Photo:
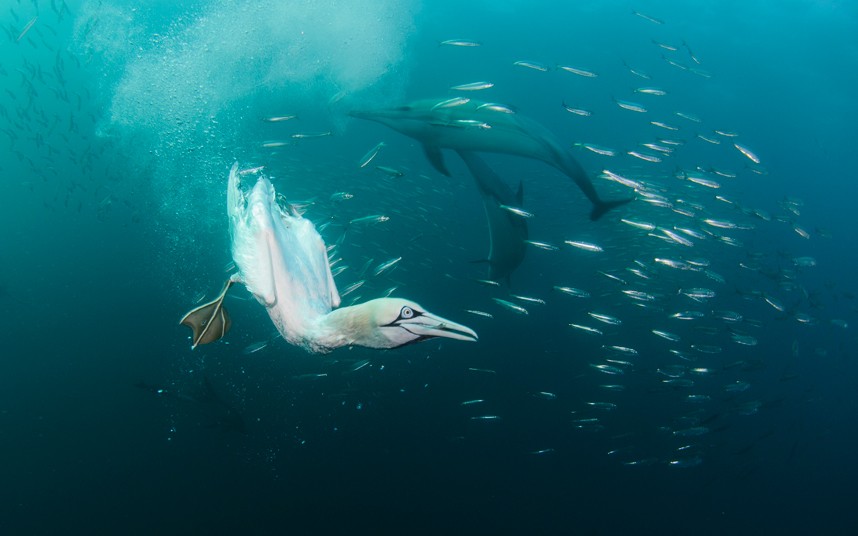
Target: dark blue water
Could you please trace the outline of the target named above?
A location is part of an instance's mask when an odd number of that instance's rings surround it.
[[[194,4],[36,1],[7,2],[0,11],[0,170],[3,176],[0,299],[0,530],[5,534],[367,533],[588,534],[855,533],[856,421],[856,290],[854,141],[858,11],[848,2],[604,2],[580,7],[538,2],[198,2]],[[212,297],[228,276],[230,257],[224,196],[228,169],[236,159],[245,167],[262,166],[288,200],[301,203],[348,269],[336,278],[340,290],[365,279],[345,304],[393,292],[478,331],[480,342],[430,341],[389,351],[345,347],[325,356],[311,355],[278,339],[265,311],[241,288],[226,299],[234,324],[224,341],[193,350],[180,318],[202,295]],[[380,125],[347,118],[346,111],[456,95],[451,85],[490,80],[495,87],[467,96],[508,104],[544,125],[579,159],[603,197],[618,198],[634,192],[599,175],[606,169],[646,185],[635,201],[591,223],[589,203],[569,179],[543,163],[510,156],[484,155],[513,190],[522,182],[531,239],[559,246],[555,252],[530,247],[507,287],[483,285],[488,232],[479,193],[461,162],[448,150],[449,178],[434,171],[415,141]],[[626,154],[661,140],[679,144],[655,163]],[[684,247],[658,229],[705,233]],[[370,166],[358,168],[360,157],[381,140],[387,144]],[[349,219],[386,214],[386,223],[345,228]],[[605,250],[596,254],[565,245],[566,239],[596,243]],[[515,301],[530,312],[523,316],[499,306],[492,297]],[[702,286],[716,297],[696,301],[681,292]],[[685,172],[719,182],[718,190],[683,179]],[[400,256],[396,269],[373,277],[374,266]],[[590,298],[565,296],[555,285],[585,289]],[[480,47],[438,45],[452,38],[475,40]],[[645,114],[622,109],[614,100],[639,102]],[[699,310],[703,318],[677,321],[670,314]],[[652,223],[654,237],[620,219]],[[634,301],[623,290],[646,291],[653,301]],[[594,78],[561,71],[560,64],[594,72]],[[597,155],[579,144],[611,148],[616,156]],[[546,73],[513,64],[520,60],[543,63]],[[620,325],[602,323],[587,313],[611,314]],[[395,179],[373,167],[378,164],[405,172]],[[563,103],[592,112],[584,118],[563,110]],[[706,218],[734,223],[734,229],[713,228]],[[634,92],[641,86],[663,89],[666,96]],[[752,150],[758,165],[737,150],[733,142]],[[655,259],[682,261],[687,269],[674,269]],[[654,328],[680,337],[673,342],[652,334]],[[739,322],[724,321],[722,310],[742,315]],[[274,123],[262,119],[295,114],[298,118]],[[596,336],[568,324],[598,328]]]

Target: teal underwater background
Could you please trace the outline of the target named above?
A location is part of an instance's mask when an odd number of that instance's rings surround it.
[[[343,533],[610,534],[851,534],[858,525],[854,504],[858,354],[856,350],[855,143],[858,8],[848,1],[536,2],[356,1],[160,2],[7,0],[0,11],[0,169],[3,179],[0,230],[0,530],[5,534]],[[348,268],[336,277],[340,289],[366,281],[343,301],[371,299],[392,291],[479,332],[478,343],[434,340],[388,352],[346,347],[325,356],[313,356],[278,339],[264,310],[242,289],[226,299],[234,324],[225,341],[191,350],[188,330],[177,322],[195,303],[218,292],[231,269],[224,192],[231,163],[261,167],[290,202],[300,203]],[[348,117],[347,111],[463,94],[451,86],[489,80],[494,86],[465,96],[503,103],[547,126],[574,153],[605,198],[634,193],[603,175],[606,169],[646,186],[633,202],[591,223],[589,204],[570,180],[539,161],[485,154],[486,162],[514,189],[522,182],[530,239],[558,246],[553,252],[532,245],[508,285],[485,285],[488,232],[478,190],[456,155],[445,154],[453,176],[437,174],[416,142],[382,126]],[[360,157],[382,140],[385,145],[370,165],[359,168]],[[344,225],[371,214],[390,218],[373,225]],[[564,244],[566,240],[599,244],[597,254]],[[528,315],[505,309],[491,298],[516,301]],[[554,287],[583,288],[590,297],[573,298]],[[399,257],[394,269],[373,275],[378,264]],[[658,229],[679,233],[694,245],[679,244]],[[617,100],[641,104],[643,113],[618,107]],[[689,298],[699,288],[714,291],[714,298]],[[598,76],[582,76],[559,68],[570,65]],[[657,163],[633,157],[629,151],[658,156]],[[649,233],[621,220],[657,225]],[[634,300],[623,290],[645,292],[650,298]],[[480,46],[438,44],[455,38]],[[542,64],[545,71],[514,64],[523,61]],[[604,324],[588,312],[622,321]],[[395,178],[375,165],[401,170]]]

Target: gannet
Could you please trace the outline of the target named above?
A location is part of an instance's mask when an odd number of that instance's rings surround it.
[[[355,305],[340,308],[340,297],[333,279],[324,242],[313,224],[292,208],[285,209],[277,204],[275,188],[263,175],[248,192],[242,190],[237,162],[231,168],[228,181],[227,204],[233,259],[239,271],[229,279],[217,298],[190,311],[179,321],[193,330],[193,347],[216,341],[225,335],[232,323],[222,301],[232,284],[242,283],[266,310],[275,326],[285,340],[312,353],[326,353],[343,346],[354,345],[380,349],[392,348],[436,337],[443,337],[466,341],[477,341],[477,334],[469,328],[433,314],[414,302],[399,298],[381,298]]]

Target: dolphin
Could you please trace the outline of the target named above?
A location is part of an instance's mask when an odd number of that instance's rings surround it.
[[[489,265],[489,279],[494,280],[505,279],[508,284],[510,275],[520,264],[524,258],[528,233],[526,220],[504,209],[501,205],[522,207],[523,191],[521,183],[516,194],[488,166],[477,154],[466,151],[456,151],[467,166],[475,181],[482,198],[489,228],[490,246],[487,261]]]
[[[440,173],[449,176],[440,149],[445,148],[464,151],[503,153],[540,160],[556,168],[571,178],[594,205],[589,218],[595,221],[609,210],[632,200],[632,198],[609,201],[600,199],[587,173],[552,133],[540,124],[526,117],[521,116],[506,106],[458,97],[449,99],[428,99],[386,109],[363,111],[357,110],[349,112],[351,116],[381,123],[422,143],[426,155],[430,162]]]

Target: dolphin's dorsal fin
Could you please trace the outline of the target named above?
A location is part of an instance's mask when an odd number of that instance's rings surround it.
[[[516,194],[517,206],[519,207],[523,206],[523,182],[520,181],[518,190]]]
[[[446,167],[443,158],[440,148],[437,146],[425,144],[423,146],[426,156],[429,161],[438,172],[450,178],[450,173]]]
[[[219,296],[214,300],[194,308],[180,320],[180,324],[188,326],[192,329],[192,349],[201,344],[207,344],[219,340],[227,333],[231,326],[231,319],[223,304],[225,296],[233,281],[229,280]]]

